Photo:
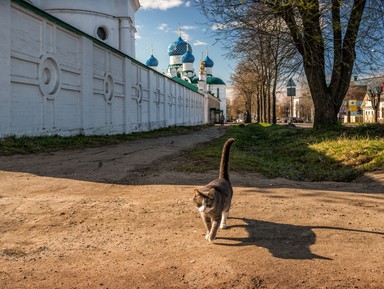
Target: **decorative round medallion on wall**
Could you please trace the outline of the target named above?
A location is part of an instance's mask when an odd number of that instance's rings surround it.
[[[168,95],[168,102],[169,106],[172,106],[173,102],[173,97],[172,93]]]
[[[161,93],[160,89],[156,89],[158,90],[155,90],[155,101],[156,105],[160,105],[161,99]]]
[[[114,82],[113,78],[111,74],[107,73],[104,78],[104,97],[107,102],[110,103],[112,102],[114,95]]]
[[[138,83],[136,88],[137,90],[137,103],[140,104],[142,103],[143,94],[142,90],[142,86],[141,83]]]
[[[57,62],[53,55],[49,54],[41,56],[39,65],[38,70],[38,81],[40,90],[43,96],[48,99],[54,99],[57,95],[60,90],[61,84],[61,71]]]

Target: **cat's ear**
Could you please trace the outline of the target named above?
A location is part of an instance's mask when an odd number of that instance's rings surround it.
[[[214,199],[216,191],[214,188],[211,188],[207,194],[207,197],[211,199]]]
[[[199,190],[197,189],[194,190],[194,195],[195,197],[200,195],[201,194]]]

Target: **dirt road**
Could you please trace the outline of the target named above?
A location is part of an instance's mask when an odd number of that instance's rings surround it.
[[[182,151],[223,134],[224,127],[211,127],[200,132],[187,135],[129,142],[111,146],[75,151],[23,156],[0,157],[0,288],[384,288],[384,173],[380,172],[366,176],[354,183],[323,182],[319,183],[295,182],[282,179],[267,179],[255,174],[242,175],[236,172],[230,172],[235,193],[228,230],[220,230],[214,244],[207,243],[203,235],[203,225],[191,201],[193,188],[204,185],[217,176],[217,171],[204,174],[188,174],[172,171],[168,161],[180,158]]]

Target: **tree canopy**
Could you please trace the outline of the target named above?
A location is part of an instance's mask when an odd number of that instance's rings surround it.
[[[285,61],[295,68],[300,65],[305,73],[315,108],[314,126],[318,128],[336,124],[338,112],[347,91],[353,75],[370,75],[374,73],[382,73],[384,49],[384,7],[381,0],[199,0],[200,9],[206,16],[215,31],[218,38],[228,50],[231,57],[239,57],[250,51],[256,54],[260,54],[260,45],[256,45],[261,36],[269,36],[281,44],[274,47],[282,54],[295,53]]]

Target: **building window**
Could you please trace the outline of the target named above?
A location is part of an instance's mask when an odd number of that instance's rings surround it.
[[[220,98],[219,88],[217,88],[217,98]]]
[[[99,39],[103,40],[104,41],[109,38],[109,33],[107,27],[103,26],[99,26],[96,31],[96,33]]]

